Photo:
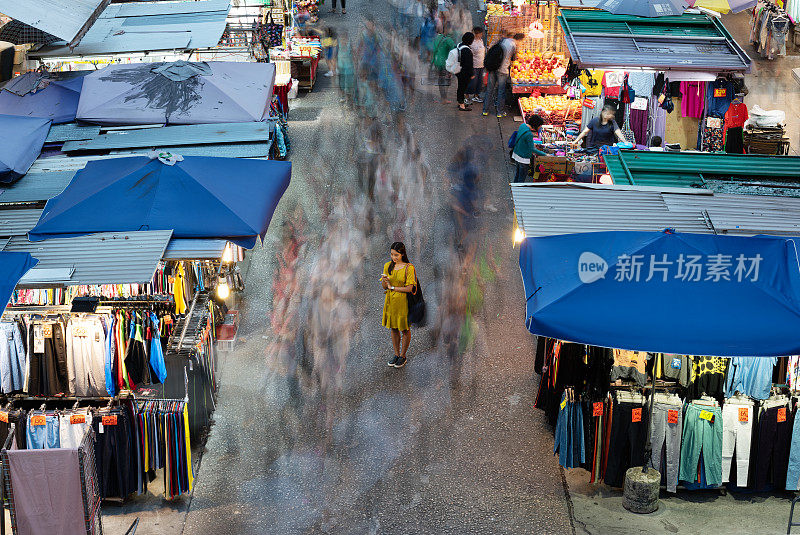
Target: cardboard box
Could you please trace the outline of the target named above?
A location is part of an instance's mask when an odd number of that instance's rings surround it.
[[[567,158],[564,156],[537,156],[535,159],[535,164],[538,171],[545,174],[554,174],[563,175],[567,174]]]

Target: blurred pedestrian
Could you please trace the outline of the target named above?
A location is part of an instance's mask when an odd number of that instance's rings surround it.
[[[484,59],[486,52],[486,48],[483,40],[484,32],[482,27],[476,25],[471,32],[474,34],[474,40],[470,47],[472,52],[473,60],[474,75],[467,89],[467,98],[473,102],[482,102],[481,94],[483,90]]]
[[[339,80],[339,87],[343,94],[343,98],[350,102],[352,101],[355,84],[355,75],[352,51],[347,33],[343,33],[340,39],[340,42],[337,48],[337,68]]]
[[[455,46],[454,40],[449,34],[449,26],[443,30],[443,33],[439,33],[434,40],[433,45],[433,52],[432,65],[437,75],[440,95],[442,102],[447,103],[451,103],[446,98],[447,86],[449,86],[449,74],[445,68],[447,58],[449,53]]]
[[[331,27],[327,27],[325,30],[325,35],[322,41],[322,46],[328,70],[324,76],[329,77],[334,76],[337,71],[338,47],[338,42],[335,30]]]
[[[394,355],[387,365],[397,368],[402,368],[406,363],[406,357],[411,338],[410,327],[408,319],[408,305],[407,294],[411,293],[416,291],[416,276],[414,267],[409,261],[405,246],[402,242],[393,242],[390,248],[390,261],[385,264],[383,272],[380,278],[381,285],[385,292],[385,299],[382,322],[383,326],[390,329],[394,351]]]
[[[509,77],[509,70],[511,62],[515,56],[518,44],[524,37],[522,33],[514,34],[509,33],[499,44],[502,49],[503,55],[502,60],[496,70],[489,72],[489,78],[483,104],[483,115],[487,117],[490,103],[494,99],[496,113],[498,118],[507,116],[505,103],[506,95],[506,89]]]
[[[466,32],[462,37],[461,43],[458,47],[458,54],[461,70],[456,74],[457,82],[457,98],[458,106],[461,111],[472,111],[465,99],[466,90],[474,75],[473,58],[472,52],[470,47],[475,38],[473,32]]]
[[[533,154],[543,156],[547,153],[535,148],[534,143],[534,137],[538,134],[544,122],[541,116],[535,114],[528,117],[527,121],[520,126],[516,133],[516,138],[511,157],[514,161],[516,165],[516,171],[513,183],[526,182]]]

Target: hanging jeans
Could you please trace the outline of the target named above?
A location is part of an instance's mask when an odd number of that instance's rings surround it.
[[[613,487],[622,487],[627,469],[637,466],[641,466],[645,463],[644,455],[647,427],[647,414],[642,405],[635,403],[624,402],[615,404],[612,410],[612,422],[609,440],[608,457],[605,474],[605,483]]]
[[[663,403],[654,403],[652,416],[651,445],[652,450],[650,462],[650,466],[661,473],[666,482],[666,487],[669,492],[675,493],[678,480],[678,475],[680,460],[681,439],[682,431],[682,406]],[[670,423],[670,415],[674,421]]]
[[[59,420],[57,414],[47,414],[31,412],[28,417],[27,428],[27,445],[28,449],[51,449],[61,447],[59,436]],[[32,422],[33,417],[45,415],[45,420],[43,424],[36,422],[36,426]]]
[[[722,481],[722,458],[723,420],[721,411],[719,407],[708,407],[689,404],[684,411],[679,479],[691,482],[697,481],[698,469],[701,452],[704,460],[705,475],[708,485],[719,486]],[[711,412],[711,421],[702,417]]]
[[[566,393],[563,393],[555,433],[554,454],[559,453],[559,464],[566,468],[573,468],[578,467],[585,462],[584,432],[583,421],[583,411],[580,403],[566,401]]]
[[[754,485],[756,490],[764,489],[769,483],[780,488],[786,481],[790,452],[790,444],[792,439],[793,419],[789,407],[772,407],[767,409],[760,415],[758,425],[758,441],[756,457],[754,461],[755,467]]]
[[[58,322],[47,322],[40,324],[34,323],[29,330],[29,350],[30,356],[28,386],[28,394],[37,395],[51,396],[67,392],[68,388],[68,380],[66,346],[63,325]],[[44,353],[35,353],[35,329],[40,325],[42,326],[44,342]]]
[[[786,481],[786,490],[797,490],[800,486],[800,419],[795,414],[793,428],[791,446]]]
[[[736,454],[736,485],[740,487],[746,487],[748,483],[750,452],[752,430],[753,408],[749,406],[726,403],[722,409],[723,429],[722,460],[722,483],[728,482],[734,453]]]

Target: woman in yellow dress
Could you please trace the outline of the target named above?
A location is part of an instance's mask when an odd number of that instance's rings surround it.
[[[385,299],[382,322],[383,326],[391,330],[391,334],[394,351],[394,356],[387,365],[397,368],[402,368],[406,362],[406,354],[410,343],[411,337],[408,315],[408,307],[407,294],[415,291],[415,285],[416,277],[413,265],[409,262],[404,244],[400,242],[393,242],[390,248],[390,255],[391,261],[385,264],[380,280],[382,286],[385,291]]]

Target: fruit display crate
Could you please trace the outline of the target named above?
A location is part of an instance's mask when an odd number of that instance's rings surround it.
[[[566,92],[560,84],[551,84],[532,82],[524,82],[512,80],[512,93],[517,94],[563,94]]]
[[[548,111],[540,107],[526,110],[524,99],[527,97],[523,97],[518,100],[518,104],[524,121],[527,117],[533,114],[538,114],[545,120],[545,124],[562,126],[568,122],[575,122],[580,123],[582,114],[581,101],[576,99],[574,107],[568,106],[562,114],[556,110]]]
[[[490,9],[491,4],[487,6],[487,15],[485,19],[485,23],[488,47],[496,42],[507,32],[518,32],[526,35],[519,50],[543,53],[553,53],[564,54],[565,46],[563,32],[557,18],[559,14],[558,2],[554,0],[534,0],[531,5],[522,5],[517,12],[511,13],[497,9]],[[530,37],[531,26],[535,21],[540,28],[543,36],[539,38]]]

